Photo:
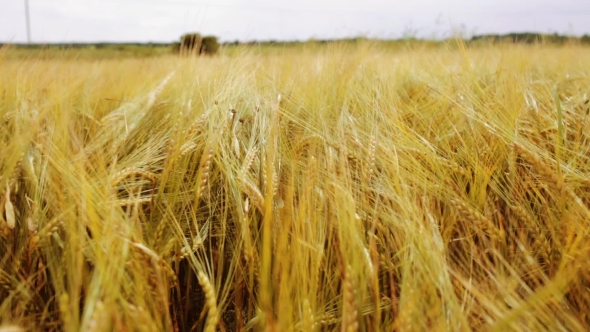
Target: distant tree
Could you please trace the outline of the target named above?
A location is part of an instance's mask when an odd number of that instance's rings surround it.
[[[181,37],[180,48],[180,53],[184,55],[195,54],[200,54],[201,47],[203,39],[201,35],[197,33],[189,33],[191,34],[186,34]]]
[[[219,44],[216,36],[206,36],[202,38],[202,43],[200,49],[199,54],[204,54],[211,55],[216,54],[219,48]]]
[[[178,49],[174,48],[174,50],[179,52],[184,55],[198,55],[203,54],[212,55],[216,53],[219,48],[219,44],[216,36],[206,36],[204,37],[197,33],[190,33],[182,36],[179,44]]]

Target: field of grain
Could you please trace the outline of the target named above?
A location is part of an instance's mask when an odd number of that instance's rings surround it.
[[[590,48],[580,46],[496,45],[469,47],[459,43],[397,51],[372,42],[271,50],[247,47],[214,57],[182,58],[175,56],[98,59],[13,57],[8,49],[0,52],[0,331],[531,331],[588,331],[590,320]]]

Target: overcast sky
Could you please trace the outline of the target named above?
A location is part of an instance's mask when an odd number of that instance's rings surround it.
[[[196,0],[30,0],[31,32],[33,42],[84,42],[107,41],[169,42],[177,40],[185,32],[197,32],[216,35],[223,41],[242,40],[306,40],[310,38],[331,38],[357,36],[362,35],[381,38],[398,38],[411,33],[420,37],[446,37],[454,30],[469,33],[500,33],[529,31],[571,34],[575,35],[590,34],[590,0],[388,0],[218,0],[214,1]],[[0,0],[0,42],[26,42],[25,0]]]

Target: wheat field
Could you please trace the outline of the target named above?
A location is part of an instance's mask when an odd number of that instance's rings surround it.
[[[0,54],[0,331],[587,331],[590,327],[590,48],[575,45],[465,45],[459,41],[436,47],[394,49],[369,41],[353,45],[343,44],[264,50],[250,46],[216,57],[184,58],[168,55],[150,58],[15,58],[5,49]]]

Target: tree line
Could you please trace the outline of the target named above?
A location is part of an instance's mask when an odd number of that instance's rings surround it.
[[[308,43],[326,44],[331,43],[357,43],[368,39],[364,37],[333,39],[316,39],[308,41],[278,41],[274,40],[264,41],[228,41],[220,43],[217,37],[211,35],[203,36],[198,33],[189,33],[181,36],[179,42],[167,43],[106,43],[102,42],[96,43],[63,43],[41,44],[7,43],[0,43],[0,47],[7,46],[25,49],[45,49],[49,48],[70,49],[86,49],[125,50],[131,48],[161,49],[168,48],[174,53],[182,55],[213,55],[217,53],[221,46],[258,45],[269,46],[278,45],[282,46],[297,45]],[[551,44],[562,44],[571,42],[590,45],[590,35],[586,34],[580,37],[575,37],[555,34],[545,34],[524,32],[526,33],[493,34],[477,35],[465,40],[465,42],[475,44],[485,42],[497,43],[502,42],[532,44],[538,43]],[[377,40],[383,42],[425,42],[436,43],[445,42],[424,39],[410,38],[392,40]]]

